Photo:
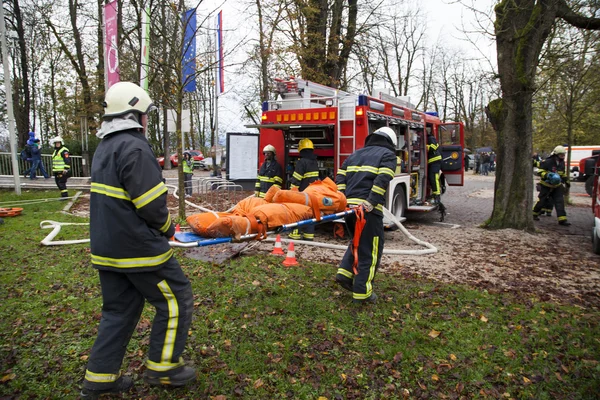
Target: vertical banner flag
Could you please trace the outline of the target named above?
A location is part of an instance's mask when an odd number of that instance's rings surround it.
[[[117,40],[118,35],[117,18],[117,0],[107,2],[104,7],[104,45],[104,61],[105,79],[106,91],[115,83],[120,81],[119,70],[118,45]]]
[[[182,83],[186,92],[196,92],[196,25],[196,9],[190,9],[184,13],[182,21],[184,26],[184,40],[182,52]]]
[[[223,41],[223,31],[222,33],[223,26],[222,11],[220,11],[217,16],[217,37],[216,39],[217,43],[216,56],[218,64],[218,93],[223,94],[225,89],[224,88],[224,72]]]
[[[141,59],[140,78],[140,85],[144,90],[148,91],[148,82],[149,60],[149,34],[150,26],[149,9],[149,5],[142,11],[141,36],[141,54],[140,61]]]

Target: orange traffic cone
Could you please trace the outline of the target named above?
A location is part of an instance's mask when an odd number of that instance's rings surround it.
[[[276,237],[276,239],[274,247],[272,252],[271,255],[285,255],[282,248],[281,238],[279,234]]]
[[[299,264],[296,259],[295,254],[294,245],[293,241],[290,241],[286,258],[283,262],[282,264],[287,267],[294,266]]]

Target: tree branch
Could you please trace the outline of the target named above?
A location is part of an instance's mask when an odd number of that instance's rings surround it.
[[[565,0],[557,0],[558,5],[557,12],[557,17],[561,18],[570,24],[576,27],[589,30],[600,30],[600,18],[591,18],[583,16],[573,11],[566,2]]]

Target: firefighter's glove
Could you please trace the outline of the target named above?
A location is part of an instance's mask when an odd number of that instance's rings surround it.
[[[64,170],[63,170],[62,174],[65,175],[67,175],[69,172],[70,171],[66,169]]]
[[[259,191],[255,191],[254,193],[255,197],[259,197]]]
[[[365,212],[370,212],[372,211],[374,207],[373,206],[370,202],[366,201],[365,201],[361,204],[363,207]]]

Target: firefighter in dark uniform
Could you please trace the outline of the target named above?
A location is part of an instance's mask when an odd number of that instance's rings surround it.
[[[55,178],[55,182],[61,193],[61,197],[66,198],[68,197],[68,192],[66,184],[69,177],[70,176],[71,160],[69,156],[69,149],[63,145],[63,140],[59,135],[51,140],[54,146],[54,150],[52,156],[52,171]]]
[[[314,147],[313,142],[309,139],[305,138],[300,141],[298,147],[300,157],[296,163],[294,172],[290,180],[291,189],[297,188],[300,191],[304,191],[309,185],[311,183],[319,179],[319,175],[317,159],[316,155],[314,153]],[[315,225],[309,225],[299,229],[295,229],[289,236],[290,239],[299,240],[301,239],[309,241],[314,240]]]
[[[567,220],[564,202],[564,194],[563,183],[570,185],[568,181],[565,166],[565,161],[566,149],[562,146],[556,146],[550,156],[539,164],[538,174],[541,178],[540,186],[540,192],[538,196],[538,200],[533,209],[533,216],[534,220],[539,220],[539,215],[546,210],[553,204],[557,213],[559,224],[565,226],[571,225]]]
[[[115,393],[127,391],[133,384],[131,377],[122,376],[119,372],[127,346],[147,300],[156,310],[152,326],[146,364],[145,380],[150,385],[182,386],[196,378],[195,370],[185,364],[181,356],[185,348],[193,310],[193,299],[191,285],[174,256],[168,241],[175,231],[166,203],[168,190],[163,181],[161,170],[146,138],[147,114],[154,107],[147,92],[132,82],[119,82],[110,87],[105,96],[103,123],[97,135],[101,140],[93,158],[90,209],[91,258],[93,267],[98,270],[102,292],[102,315],[97,336],[89,357],[81,394],[83,398],[93,398],[103,393]]]
[[[431,131],[428,132],[427,140],[428,176],[428,180],[431,190],[432,199],[431,204],[437,204],[440,202],[441,189],[440,180],[440,173],[442,161],[442,157],[437,140]]]
[[[373,281],[381,259],[384,243],[383,209],[386,191],[397,165],[397,159],[395,153],[397,142],[397,135],[391,128],[383,127],[367,136],[364,147],[356,151],[345,160],[336,177],[336,182],[338,189],[345,194],[349,205],[362,207],[365,212],[364,217],[364,223],[357,247],[357,259],[355,259],[353,242],[356,231],[357,215],[346,216],[346,225],[350,231],[351,241],[339,267],[335,278],[336,282],[346,289],[353,292],[353,303],[375,302],[377,297],[373,291]]]
[[[283,172],[281,167],[275,158],[276,154],[276,150],[274,146],[268,145],[263,148],[263,153],[265,157],[265,161],[260,168],[255,186],[255,193],[256,197],[264,198],[269,188],[273,185],[275,185],[281,188],[283,183]]]

